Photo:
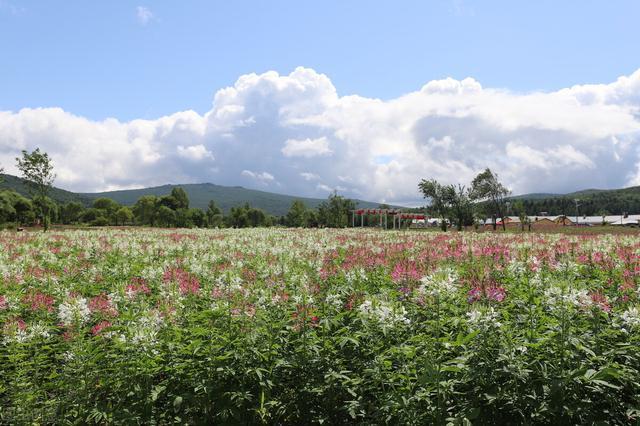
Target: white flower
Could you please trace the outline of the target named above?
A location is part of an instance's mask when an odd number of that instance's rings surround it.
[[[130,334],[130,341],[134,344],[139,344],[144,347],[151,346],[156,344],[158,335],[161,328],[164,323],[162,316],[156,311],[150,311],[142,316],[136,321],[131,324],[129,328]]]
[[[58,317],[63,324],[72,324],[74,323],[83,324],[87,322],[90,316],[90,311],[86,299],[82,297],[73,297],[75,298],[70,298],[66,301],[60,304],[58,311]]]
[[[420,280],[422,285],[418,289],[418,293],[421,295],[427,295],[435,297],[445,297],[454,295],[458,291],[458,287],[457,283],[458,277],[457,273],[453,269],[447,268],[446,269],[438,270],[432,274],[424,277]]]
[[[640,326],[640,312],[637,307],[631,307],[621,314],[621,319],[626,327],[632,328]]]
[[[549,286],[544,292],[545,297],[547,298],[547,303],[552,310],[562,309],[571,306],[585,308],[592,306],[593,302],[587,290],[583,289],[580,290],[572,288],[564,288],[557,286]]]
[[[467,318],[469,326],[471,330],[477,330],[484,331],[488,330],[492,328],[498,328],[502,326],[502,324],[496,320],[500,317],[499,312],[495,311],[493,307],[491,307],[484,309],[474,309],[467,313]]]
[[[410,320],[406,316],[406,310],[403,305],[396,306],[380,301],[365,300],[358,308],[360,313],[367,318],[378,322],[385,326],[394,326],[402,323],[406,324],[410,324]]]

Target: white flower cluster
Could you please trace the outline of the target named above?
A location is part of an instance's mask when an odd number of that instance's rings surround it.
[[[367,300],[361,304],[358,309],[361,315],[368,319],[376,321],[385,326],[395,326],[401,324],[410,324],[410,320],[406,317],[407,313],[403,305],[394,306],[389,303],[377,300]]]
[[[66,325],[73,324],[84,324],[89,320],[90,314],[90,310],[87,303],[87,299],[80,297],[68,297],[68,300],[60,304],[58,311],[58,317],[62,323]]]
[[[4,344],[17,343],[22,343],[27,342],[35,338],[42,338],[46,339],[52,336],[49,329],[45,324],[41,322],[36,323],[32,324],[23,329],[15,327],[13,331],[8,333],[4,336],[3,342]]]
[[[137,321],[133,322],[129,328],[130,339],[131,343],[145,347],[148,346],[152,346],[156,344],[158,335],[161,328],[164,323],[162,316],[156,311],[150,311],[139,318]]]
[[[557,286],[550,286],[544,291],[544,295],[547,301],[548,306],[553,310],[562,309],[570,306],[584,308],[590,307],[593,303],[591,298],[585,289],[580,290],[568,287],[564,288]]]
[[[636,307],[631,307],[621,314],[621,319],[626,327],[631,329],[636,327],[640,327],[640,310]]]
[[[498,328],[503,325],[498,320],[500,314],[492,307],[487,308],[476,308],[467,313],[467,317],[469,328],[473,331],[477,330],[480,331],[486,331],[494,328]]]
[[[435,297],[446,297],[455,295],[459,288],[457,284],[458,276],[455,270],[448,268],[444,269],[438,270],[432,274],[424,277],[420,280],[421,284],[418,289],[418,294],[423,296],[427,295]]]
[[[331,293],[333,294],[328,294],[325,299],[325,303],[335,309],[341,309],[344,303],[341,295],[336,293]]]

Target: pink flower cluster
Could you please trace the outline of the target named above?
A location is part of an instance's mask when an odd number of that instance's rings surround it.
[[[184,295],[193,294],[198,294],[200,289],[200,283],[198,279],[194,276],[188,272],[180,268],[172,268],[165,271],[163,276],[163,280],[165,284],[172,282],[177,282],[179,287],[180,294]]]

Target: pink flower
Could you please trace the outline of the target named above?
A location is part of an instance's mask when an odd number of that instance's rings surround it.
[[[24,297],[23,301],[28,304],[29,304],[32,311],[37,311],[41,310],[49,312],[53,311],[54,298],[45,294],[38,292],[34,293],[31,293]]]
[[[481,300],[483,295],[482,293],[482,289],[478,287],[475,287],[470,290],[469,290],[467,299],[468,303],[473,303]]]
[[[394,269],[391,274],[392,280],[395,282],[401,282],[407,280],[413,280],[417,281],[421,278],[421,274],[417,270],[415,262],[409,262],[407,263],[399,263],[395,265]]]
[[[118,312],[107,295],[102,294],[93,298],[89,301],[88,306],[91,312],[95,313],[99,313],[106,316],[114,317],[118,315]]]
[[[5,296],[1,295],[0,296],[0,310],[2,310],[7,309],[8,305]]]
[[[101,322],[92,327],[91,332],[94,336],[96,336],[100,334],[103,330],[112,326],[111,322],[107,321],[101,321]]]
[[[491,301],[501,302],[505,299],[506,295],[506,290],[502,287],[491,287],[486,290],[486,294],[487,298]]]
[[[608,300],[606,296],[599,292],[596,292],[591,294],[591,298],[594,305],[601,309],[602,311],[607,312],[607,313],[611,311],[611,307]]]

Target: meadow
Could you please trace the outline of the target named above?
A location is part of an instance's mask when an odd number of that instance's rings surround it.
[[[0,233],[0,423],[115,424],[555,424],[632,424],[640,420],[640,239],[635,235],[577,235],[522,233],[452,233],[345,229],[282,229],[164,230],[139,228]]]

